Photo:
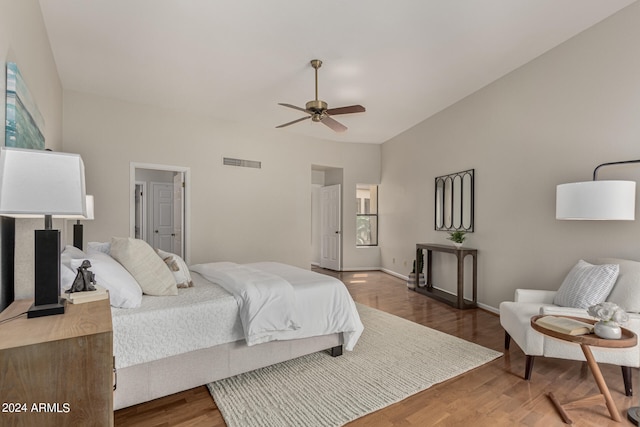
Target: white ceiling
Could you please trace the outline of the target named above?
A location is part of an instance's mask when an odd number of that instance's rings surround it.
[[[265,129],[303,117],[304,113],[276,105],[280,102],[302,106],[314,97],[314,73],[308,62],[317,57],[325,62],[319,72],[319,97],[332,108],[361,103],[367,112],[333,117],[350,128],[346,133],[335,133],[324,125],[308,120],[277,131],[337,141],[382,143],[531,60],[636,0],[352,0],[348,1],[251,0],[39,0],[59,74],[64,88],[133,102],[175,108]]]

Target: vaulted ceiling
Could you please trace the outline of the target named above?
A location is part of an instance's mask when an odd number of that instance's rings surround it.
[[[367,112],[333,117],[350,129],[337,134],[323,124],[307,120],[276,131],[346,142],[382,143],[521,66],[635,1],[629,0],[363,0],[310,2],[298,0],[39,0],[63,88],[132,102],[174,108],[266,129],[304,117],[305,113],[277,105],[280,101],[302,107],[315,96],[314,73],[309,60],[318,58],[324,62],[319,71],[319,97],[332,108],[361,103]]]

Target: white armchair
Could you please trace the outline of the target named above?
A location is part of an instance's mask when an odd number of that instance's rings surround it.
[[[579,346],[541,334],[531,328],[530,320],[533,315],[563,315],[590,318],[584,308],[563,307],[553,303],[558,291],[516,289],[513,302],[501,302],[500,307],[500,322],[505,331],[505,349],[509,349],[512,338],[526,355],[526,362],[524,378],[530,380],[535,356],[541,356],[584,361],[584,355]],[[616,282],[607,299],[619,305],[629,312],[629,321],[622,326],[640,335],[640,274],[640,262],[614,259],[602,259],[599,263],[618,264],[620,269]],[[631,367],[640,367],[640,348],[637,344],[635,347],[624,349],[609,349],[593,347],[592,351],[597,362],[621,365],[626,396],[632,396]]]

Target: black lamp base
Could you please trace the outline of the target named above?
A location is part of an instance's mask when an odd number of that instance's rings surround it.
[[[64,300],[60,299],[58,303],[38,305],[33,304],[29,309],[27,313],[27,318],[31,318],[42,317],[51,315],[64,314],[65,310],[64,304]]]
[[[64,305],[60,298],[60,230],[45,229],[43,230],[35,230],[35,281],[34,304],[29,311],[27,317],[32,318],[60,314],[64,314]]]
[[[83,250],[83,226],[80,222],[79,219],[77,223],[73,225],[73,246],[81,250]]]
[[[640,407],[632,407],[627,410],[627,417],[633,424],[638,425],[639,425],[640,419]]]

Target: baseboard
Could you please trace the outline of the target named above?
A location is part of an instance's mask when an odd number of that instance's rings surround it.
[[[493,313],[499,315],[499,309],[496,308],[482,303],[477,303],[478,307],[485,310]]]
[[[344,268],[343,266],[342,271],[348,272],[363,271],[381,271],[381,268],[379,267],[358,267]]]
[[[395,277],[405,280],[405,281],[408,280],[408,276],[404,275],[401,274],[385,268],[380,268],[377,270],[379,270],[388,274]]]

